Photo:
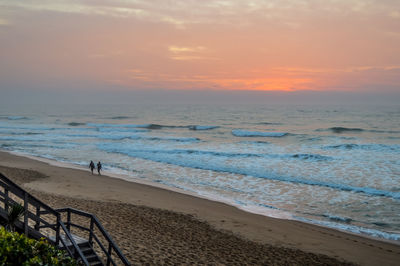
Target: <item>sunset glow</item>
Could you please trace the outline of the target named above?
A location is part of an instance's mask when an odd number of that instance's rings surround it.
[[[335,1],[258,0],[254,1],[110,1],[106,0],[96,1],[0,1],[0,83],[2,89],[43,87],[53,90],[70,86],[94,90],[100,85],[125,91],[136,90],[169,89],[297,91],[358,91],[399,92],[400,79],[400,1],[339,0]]]

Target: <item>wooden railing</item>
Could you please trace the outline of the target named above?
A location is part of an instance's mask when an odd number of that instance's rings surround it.
[[[87,232],[90,245],[94,247],[98,246],[105,258],[107,266],[111,264],[113,265],[117,265],[117,261],[114,259],[118,259],[118,263],[122,263],[125,265],[130,265],[130,264],[121,251],[104,228],[95,215],[75,209],[71,208],[56,209],[57,212],[66,214],[66,221],[64,220],[68,230],[71,230],[71,227]],[[76,215],[81,218],[81,223],[80,225],[72,220],[72,214]],[[100,234],[95,234],[97,230]],[[112,255],[116,254],[116,258]],[[84,219],[82,218],[87,218],[90,220]],[[85,225],[82,225],[82,221]]]
[[[65,248],[69,255],[86,265],[90,265],[82,251],[74,239],[71,232],[71,226],[89,232],[89,237],[88,241],[92,245],[94,239],[101,249],[107,260],[106,265],[110,264],[117,265],[115,261],[112,257],[112,250],[118,256],[119,262],[125,265],[131,265],[98,220],[94,215],[78,210],[67,208],[56,210],[44,203],[27,192],[2,174],[0,172],[0,188],[4,189],[0,193],[0,200],[3,204],[3,209],[0,202],[0,214],[5,220],[10,207],[14,204],[21,204],[24,208],[24,213],[23,222],[18,221],[17,226],[22,229],[25,235],[37,238],[44,237],[50,242],[57,246]],[[71,221],[71,213],[90,218],[90,228],[76,224]],[[101,235],[105,238],[108,243],[108,250],[104,247],[99,238],[95,233],[95,229],[101,232]],[[67,220],[64,224],[61,213],[67,213]]]

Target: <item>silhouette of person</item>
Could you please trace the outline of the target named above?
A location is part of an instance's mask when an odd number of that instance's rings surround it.
[[[95,167],[95,165],[93,161],[91,161],[89,165],[89,167],[91,170],[92,175],[93,175],[93,171]]]
[[[98,175],[101,175],[100,172],[102,170],[102,166],[100,160],[97,164],[97,167]]]

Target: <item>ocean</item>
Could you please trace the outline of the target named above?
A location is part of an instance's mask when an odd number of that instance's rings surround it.
[[[291,219],[390,240],[400,241],[400,106],[302,105],[250,105],[220,105],[214,104],[204,105],[166,104],[92,105],[50,105],[0,106],[0,149],[26,155],[49,159],[69,165],[78,165],[87,168],[90,161],[101,161],[106,172],[133,181],[143,181],[229,204],[250,212],[286,219]]]

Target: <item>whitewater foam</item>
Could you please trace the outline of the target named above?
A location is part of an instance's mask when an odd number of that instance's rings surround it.
[[[232,134],[237,137],[283,137],[289,134],[285,132],[268,132],[252,131],[237,129],[233,130],[232,129]]]
[[[343,231],[351,232],[356,234],[363,235],[372,236],[372,237],[388,239],[389,240],[400,241],[400,234],[396,233],[391,233],[369,228],[361,227],[349,224],[332,222],[328,221],[324,221],[311,219],[297,216],[294,216],[294,219],[304,222],[319,225],[326,227],[333,228]]]
[[[259,170],[252,168],[245,168],[227,164],[215,159],[211,165],[209,157],[203,155],[211,155],[219,157],[238,157],[242,158],[251,157],[269,157],[271,158],[283,155],[259,154],[236,154],[211,151],[185,150],[141,150],[130,148],[126,144],[122,145],[110,144],[98,144],[97,147],[101,150],[109,152],[119,153],[152,161],[173,164],[178,166],[189,167],[197,169],[210,170],[220,172],[225,172],[262,178],[305,185],[325,187],[337,190],[346,191],[357,193],[363,193],[369,195],[387,197],[395,199],[400,199],[400,192],[395,192],[367,187],[360,187],[308,179],[289,176],[278,176],[267,170]],[[295,156],[297,155],[284,155],[286,158]]]
[[[344,144],[333,145],[322,147],[325,149],[331,149],[352,150],[357,149],[361,150],[374,151],[397,152],[400,152],[400,145],[398,144],[386,145],[388,144],[374,144],[376,143],[370,144],[362,144],[346,143]]]

